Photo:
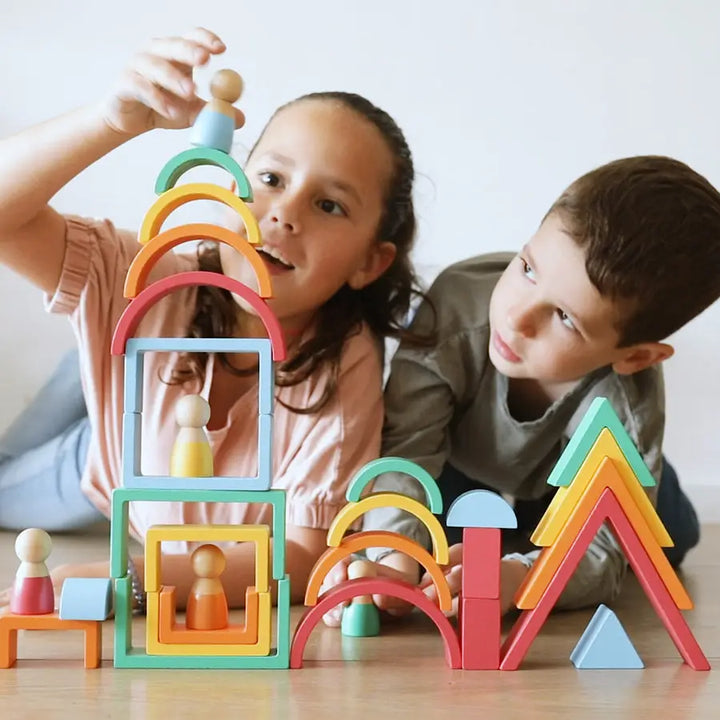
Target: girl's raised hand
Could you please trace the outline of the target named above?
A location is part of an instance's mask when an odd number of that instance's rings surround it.
[[[159,38],[152,40],[147,50],[136,54],[125,69],[111,95],[105,102],[103,110],[106,123],[117,132],[133,136],[154,128],[182,129],[191,126],[206,102],[196,95],[196,88],[193,78],[193,69],[207,63],[212,55],[222,54],[226,46],[217,35],[203,28],[197,28],[182,37]],[[244,115],[237,109],[236,126],[241,127],[244,122]]]

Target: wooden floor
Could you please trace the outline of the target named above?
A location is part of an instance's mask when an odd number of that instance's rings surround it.
[[[187,718],[294,719],[414,717],[418,720],[435,717],[478,718],[580,720],[599,718],[715,719],[720,717],[720,682],[716,671],[701,673],[690,670],[683,662],[633,577],[614,607],[647,667],[640,671],[576,671],[567,658],[593,611],[558,613],[548,620],[519,672],[473,672],[449,670],[445,665],[440,637],[423,616],[385,627],[380,638],[344,639],[336,629],[317,628],[306,649],[306,668],[299,671],[252,671],[122,670],[112,668],[112,622],[104,625],[104,659],[100,670],[83,670],[81,633],[20,633],[18,666],[0,672],[0,718],[94,718],[131,718],[135,720],[181,720]],[[702,544],[686,560],[683,579],[697,606],[685,616],[713,666],[720,666],[720,525],[705,527]],[[106,537],[55,536],[52,563],[107,558]],[[12,534],[0,533],[0,581],[12,581],[16,567]],[[142,642],[142,621],[136,621],[136,643]],[[302,610],[293,608],[294,620]]]

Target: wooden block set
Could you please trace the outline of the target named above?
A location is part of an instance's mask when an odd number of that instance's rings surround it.
[[[272,295],[270,276],[255,248],[262,242],[257,222],[244,201],[252,200],[250,185],[238,164],[229,155],[226,121],[214,116],[243,84],[231,74],[225,73],[214,85],[215,105],[200,115],[199,146],[180,153],[164,166],[155,187],[158,198],[145,217],[139,237],[141,247],[126,275],[125,294],[130,302],[116,325],[110,352],[125,359],[123,486],[114,491],[112,501],[110,579],[70,579],[64,584],[59,613],[55,612],[54,594],[45,562],[52,544],[43,530],[29,529],[20,534],[15,548],[20,562],[10,612],[0,616],[0,668],[12,667],[17,659],[17,630],[82,630],[85,634],[85,667],[101,665],[101,623],[110,617],[114,604],[114,665],[118,668],[301,668],[307,639],[324,614],[340,603],[351,601],[346,634],[376,635],[380,628],[369,596],[382,594],[404,599],[432,618],[442,637],[449,667],[468,670],[517,670],[600,525],[608,521],[641,584],[687,665],[698,671],[710,666],[680,611],[692,609],[692,601],[661,549],[673,545],[645,491],[655,482],[607,399],[595,399],[547,481],[559,489],[531,539],[543,549],[514,600],[522,612],[504,642],[501,637],[500,577],[502,529],[518,527],[514,511],[500,495],[482,489],[459,497],[448,510],[447,525],[463,528],[463,573],[457,625],[447,618],[453,599],[442,568],[449,560],[448,540],[437,517],[443,511],[441,494],[433,478],[420,466],[401,458],[381,458],[366,465],[349,484],[345,505],[328,530],[326,550],[311,572],[305,597],[306,611],[291,636],[289,577],[285,569],[285,491],[272,489],[273,361],[283,361],[286,350],[280,326],[265,300]],[[251,477],[219,477],[214,474],[212,453],[203,428],[211,414],[201,396],[187,396],[176,410],[179,430],[165,476],[142,474],[143,356],[149,352],[256,353],[259,371],[257,474]],[[145,312],[175,289],[202,284],[223,288],[243,298],[263,321],[269,338],[134,338]],[[147,611],[144,648],[132,645],[132,579],[128,563],[129,509],[132,502],[265,503],[273,509],[271,525],[163,525],[151,527],[145,538],[145,596]],[[153,265],[180,242],[204,237],[230,246],[247,258],[257,275],[258,293],[221,273],[185,272],[148,284]],[[644,666],[613,610],[601,605],[570,657],[577,668],[638,668]],[[374,577],[368,563],[351,566],[350,579],[320,595],[322,582],[338,562],[372,547],[388,547],[411,556],[430,576],[437,592],[437,605],[420,588],[401,581]],[[229,623],[227,603],[220,578],[226,560],[215,543],[252,542],[255,548],[255,584],[247,588],[244,623]],[[371,508],[395,506],[419,518],[432,538],[432,553],[398,533],[365,531],[348,534],[348,530]],[[191,557],[196,576],[188,601],[185,621],[178,621],[176,589],[162,584],[162,542],[200,543]],[[212,224],[190,224],[163,231],[161,227],[172,211],[194,200],[216,200],[237,212],[245,225],[246,237]],[[402,472],[415,478],[426,494],[425,504],[401,494],[366,492],[376,477],[384,472]],[[177,184],[185,172],[201,164],[222,168],[232,176],[234,191],[208,183]],[[271,584],[277,584],[276,623],[272,623]]]

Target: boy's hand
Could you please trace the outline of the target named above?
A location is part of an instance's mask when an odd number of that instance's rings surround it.
[[[500,576],[500,593],[501,611],[503,615],[514,607],[514,597],[528,572],[528,568],[521,562],[515,559],[503,559],[501,563]],[[449,564],[443,568],[453,599],[451,616],[457,615],[458,605],[458,599],[462,586],[462,542],[450,547]],[[438,599],[435,587],[429,574],[425,573],[420,582],[420,586],[437,605]]]
[[[178,129],[190,127],[206,102],[197,96],[192,70],[207,63],[211,56],[223,53],[226,47],[218,36],[203,28],[197,28],[184,36],[153,39],[146,51],[136,54],[124,71],[116,87],[105,103],[103,108],[105,121],[112,129],[120,133],[133,136],[154,128],[167,128]],[[236,110],[236,127],[244,125],[244,116],[240,110]]]
[[[403,580],[413,584],[417,582],[419,569],[416,561],[398,552],[392,552],[377,563],[373,563],[377,576]],[[320,592],[322,593],[339,584],[348,580],[347,568],[354,558],[345,558],[344,560],[336,564],[327,576],[321,587]],[[412,606],[394,597],[374,595],[373,599],[376,606],[392,615],[403,615],[411,610]],[[324,623],[331,627],[339,627],[341,623],[343,608],[350,603],[346,602],[336,606],[323,616]]]

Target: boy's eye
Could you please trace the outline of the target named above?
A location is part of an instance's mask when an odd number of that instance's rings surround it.
[[[527,262],[520,256],[520,260],[522,265],[522,270],[523,274],[531,280],[534,280],[535,278],[534,272]]]
[[[568,314],[558,308],[557,313],[560,320],[565,326],[574,331],[577,330],[572,319]]]
[[[324,212],[328,214],[339,215],[344,215],[346,214],[343,208],[336,202],[332,200],[328,199],[323,199],[318,202],[318,207]]]
[[[264,172],[260,174],[260,181],[265,185],[272,187],[278,186],[280,181],[279,176],[272,172]]]

